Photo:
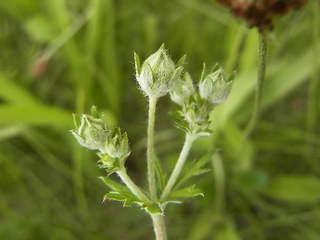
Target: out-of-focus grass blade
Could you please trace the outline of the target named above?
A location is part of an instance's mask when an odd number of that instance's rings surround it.
[[[264,91],[263,100],[263,107],[265,108],[271,105],[276,103],[279,99],[286,95],[305,81],[309,78],[312,73],[314,66],[309,62],[313,62],[318,68],[320,64],[320,58],[317,59],[317,62],[314,62],[313,51],[311,47],[305,54],[294,59],[286,59],[280,62],[273,64],[272,68],[273,67],[274,71],[270,71],[270,75],[268,77]]]
[[[269,197],[280,200],[288,201],[292,203],[314,203],[319,202],[320,198],[320,178],[308,175],[283,175],[274,178],[270,182],[266,187],[266,188],[262,190],[262,193]]]
[[[267,79],[266,79],[262,105],[263,108],[269,107],[305,81],[306,81],[312,72],[313,66],[309,63],[313,61],[312,54],[312,49],[309,48],[302,56],[296,57],[294,61],[286,59],[269,64],[267,71]],[[251,70],[236,77],[232,91],[226,103],[225,103],[220,107],[215,110],[215,120],[216,126],[222,127],[228,118],[229,119],[235,113],[240,111],[241,113],[238,117],[241,115],[242,120],[246,118],[250,115],[250,111],[246,111],[242,112],[244,106],[243,105],[252,94],[255,84],[256,73],[255,70]],[[253,101],[244,108],[252,109]],[[317,64],[320,65],[320,58]]]
[[[232,220],[229,220],[227,221],[216,228],[215,231],[214,235],[212,239],[217,240],[240,240],[241,238],[236,229],[235,225]]]
[[[37,103],[37,101],[35,97],[33,97],[31,93],[27,90],[23,88],[18,84],[4,75],[0,72],[0,98],[6,101],[11,103],[32,104]]]
[[[1,127],[0,130],[0,141],[3,140],[16,136],[20,134],[21,134],[21,128],[19,126],[13,125],[8,125],[10,126]]]
[[[69,130],[72,126],[72,122],[71,113],[65,110],[56,107],[52,107],[38,104],[20,105],[8,105],[2,104],[4,105],[0,105],[0,124],[16,124],[39,125],[48,125],[56,127],[61,127]]]

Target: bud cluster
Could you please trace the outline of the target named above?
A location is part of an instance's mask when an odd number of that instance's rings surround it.
[[[93,150],[98,150],[98,156],[101,158],[98,162],[101,168],[105,168],[111,173],[120,169],[123,165],[125,161],[130,154],[130,152],[127,134],[125,133],[122,134],[120,128],[112,128],[108,126],[102,115],[97,112],[95,108],[93,108],[92,111],[95,116],[92,115],[82,114],[81,118],[75,115],[74,116],[74,121],[76,128],[75,130],[71,130],[71,132],[81,146]]]
[[[233,74],[226,78],[223,69],[217,64],[206,77],[201,77],[197,91],[190,76],[187,72],[170,94],[172,101],[180,105],[180,109],[173,114],[176,121],[177,126],[185,131],[195,135],[204,136],[208,135],[210,133],[209,126],[210,123],[209,116],[214,107],[226,101],[227,98],[231,90],[234,76]],[[205,72],[205,64],[204,66],[203,73]]]

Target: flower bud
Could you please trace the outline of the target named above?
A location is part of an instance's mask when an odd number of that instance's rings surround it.
[[[94,150],[99,150],[103,149],[105,140],[108,134],[109,134],[109,130],[103,120],[94,117],[89,115],[83,114],[80,121],[79,118],[75,115],[73,115],[74,118],[74,122],[77,129],[75,130],[71,130],[71,132],[75,138],[76,138],[80,145],[89,149]]]
[[[116,171],[119,171],[123,166],[125,161],[130,154],[130,153],[127,134],[126,133],[122,134],[119,128],[114,128],[107,137],[105,144],[104,151],[97,154],[101,158],[98,162],[100,168],[106,168],[110,175],[111,174]]]
[[[74,115],[74,122],[77,130],[71,130],[71,132],[78,141],[80,145],[89,149],[94,150],[98,150],[104,157],[106,153],[110,158],[123,160],[128,157],[129,153],[130,153],[127,134],[121,134],[120,128],[112,128],[108,127],[105,120],[101,119],[103,116],[94,106],[92,109],[92,113],[94,116],[83,114],[81,119]]]
[[[107,137],[104,150],[111,158],[117,158],[121,159],[125,157],[126,158],[130,152],[129,147],[127,133],[121,134],[120,128],[115,128]]]
[[[183,78],[184,79],[180,79],[173,90],[173,91],[170,92],[170,96],[172,101],[182,106],[183,106],[183,104],[189,100],[190,96],[194,95],[195,89],[193,85],[193,82],[189,73],[186,73]]]
[[[201,125],[209,121],[210,108],[209,108],[208,104],[204,101],[198,96],[194,96],[190,98],[190,100],[186,103],[185,103],[182,110],[185,120],[192,125],[196,124],[197,125]]]
[[[216,70],[205,77],[199,84],[199,90],[201,98],[206,100],[208,101],[215,106],[216,106],[226,101],[227,98],[231,90],[234,76],[232,74],[227,80],[225,77],[223,69],[219,67],[217,64]]]
[[[176,68],[174,63],[171,59],[166,52],[163,44],[159,49],[159,50],[146,59],[140,68],[140,63],[138,55],[135,52],[135,59],[136,77],[139,84],[142,90],[150,97],[160,97],[165,95],[172,90],[179,78],[182,71],[182,66]]]

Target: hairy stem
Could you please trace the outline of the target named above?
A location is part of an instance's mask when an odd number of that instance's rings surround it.
[[[252,115],[250,120],[244,132],[244,135],[238,152],[238,156],[242,156],[241,155],[246,146],[247,142],[254,130],[257,124],[260,117],[261,109],[261,104],[263,89],[265,78],[266,69],[267,49],[267,41],[266,37],[262,34],[260,32],[259,37],[259,53],[258,70],[258,74],[256,88],[254,107]]]
[[[194,136],[190,134],[186,134],[186,136],[184,144],[177,162],[173,171],[165,187],[161,196],[160,201],[162,201],[166,199],[170,193],[176,182],[180,174],[188,155],[194,140]]]
[[[151,217],[153,222],[154,230],[156,236],[156,240],[167,240],[166,228],[165,225],[164,216],[157,214],[158,215],[154,215],[152,213]]]
[[[148,134],[147,145],[147,159],[148,177],[149,189],[151,198],[153,201],[157,200],[157,193],[155,177],[155,171],[154,150],[154,132],[155,114],[157,98],[151,97],[149,97],[149,102],[148,123],[148,129],[147,136]]]
[[[145,202],[150,202],[149,198],[144,194],[141,190],[131,179],[127,174],[126,169],[123,167],[121,170],[117,171],[118,176],[121,178],[121,179],[134,195]]]

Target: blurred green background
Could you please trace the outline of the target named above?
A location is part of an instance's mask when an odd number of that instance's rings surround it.
[[[220,152],[207,167],[212,170],[195,180],[206,196],[188,200],[181,205],[168,207],[166,214],[169,239],[198,240],[238,240],[242,239],[273,240],[320,240],[320,173],[319,84],[320,48],[319,38],[320,24],[319,1],[312,0],[300,11],[292,12],[277,20],[269,46],[267,76],[263,99],[263,115],[252,138],[240,157],[236,154],[252,109],[257,63],[258,35],[256,31],[246,29],[245,24],[234,19],[227,10],[210,0],[190,0],[154,1],[140,0],[13,0],[0,2],[0,240],[71,239],[129,239],[154,239],[151,222],[147,214],[134,208],[123,208],[119,202],[100,203],[107,189],[96,177],[101,174],[95,164],[97,157],[92,153],[79,147],[68,131],[73,126],[71,113],[89,112],[91,106],[95,105],[106,113],[110,123],[118,125],[129,134],[132,152],[127,164],[129,175],[145,188],[146,184],[145,148],[146,100],[138,89],[134,76],[133,51],[137,52],[143,60],[164,42],[174,60],[187,53],[187,69],[195,80],[199,79],[203,61],[210,67],[219,61],[229,72],[236,68],[237,76],[229,100],[212,113],[214,136],[198,142],[193,148],[190,160],[209,150],[220,148]],[[170,171],[183,141],[183,134],[174,128],[168,112],[172,107],[167,97],[159,101],[156,125],[156,149],[165,167]]]

